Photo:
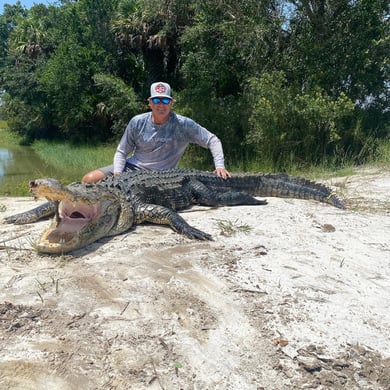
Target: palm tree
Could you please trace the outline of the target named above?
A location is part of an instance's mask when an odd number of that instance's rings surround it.
[[[141,0],[131,0],[129,1],[122,1],[119,6],[118,16],[112,27],[118,47],[124,51],[132,51],[137,55],[141,55],[146,71],[149,84],[160,79],[169,80],[173,80],[177,77],[180,54],[179,39],[184,28],[188,24],[192,14],[192,2],[188,0],[167,0],[163,1]]]
[[[47,29],[42,20],[30,17],[20,20],[20,22],[10,34],[9,43],[9,48],[16,56],[24,54],[30,59],[33,60],[37,59],[42,54],[46,55],[53,50],[48,38]]]

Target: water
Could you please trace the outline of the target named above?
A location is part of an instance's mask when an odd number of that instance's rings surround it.
[[[32,148],[25,146],[6,146],[2,145],[0,140],[0,195],[3,196],[28,194],[29,182],[37,178],[44,177],[56,177],[56,170],[49,166],[42,160],[39,157]]]

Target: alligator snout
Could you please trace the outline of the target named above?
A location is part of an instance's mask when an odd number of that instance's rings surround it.
[[[30,181],[29,184],[29,192],[32,193],[35,199],[39,198],[39,196],[37,192],[38,188],[38,185],[35,180],[34,181]]]

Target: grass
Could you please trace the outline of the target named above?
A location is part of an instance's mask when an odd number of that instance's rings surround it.
[[[376,163],[382,165],[386,167],[390,167],[390,137],[387,141],[379,145],[378,150],[378,154],[376,157]]]
[[[68,143],[64,143],[43,141],[36,141],[32,146],[35,152],[39,155],[41,159],[54,168],[64,172],[66,171],[66,181],[78,181],[86,173],[97,168],[112,164],[114,154],[116,149],[116,145],[98,146],[85,145],[81,146],[75,146]]]
[[[0,121],[0,131],[2,143],[6,145],[15,145],[19,143],[21,139],[18,135],[9,131],[6,122],[2,121]]]
[[[251,231],[251,227],[250,226],[246,224],[242,224],[237,220],[233,221],[229,220],[216,220],[216,224],[217,226],[220,230],[220,234],[226,236],[230,237],[234,235],[239,232],[245,233],[249,233]]]
[[[58,173],[57,179],[61,180],[65,184],[75,181],[79,181],[84,174],[96,168],[112,164],[115,151],[117,145],[80,145],[76,146],[67,142],[59,142],[39,140],[33,143],[32,148],[37,155],[49,166]],[[6,123],[0,120],[0,131],[1,143],[4,147],[20,145],[22,138],[8,130]],[[4,189],[4,193],[11,195],[27,195],[24,183],[19,186],[18,184],[12,184],[11,188]]]

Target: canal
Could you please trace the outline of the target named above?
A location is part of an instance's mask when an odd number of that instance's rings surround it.
[[[0,139],[0,196],[27,195],[28,193],[28,185],[31,180],[42,177],[54,177],[58,176],[58,172],[43,161],[38,156],[31,147],[25,146],[15,146],[3,145]]]

